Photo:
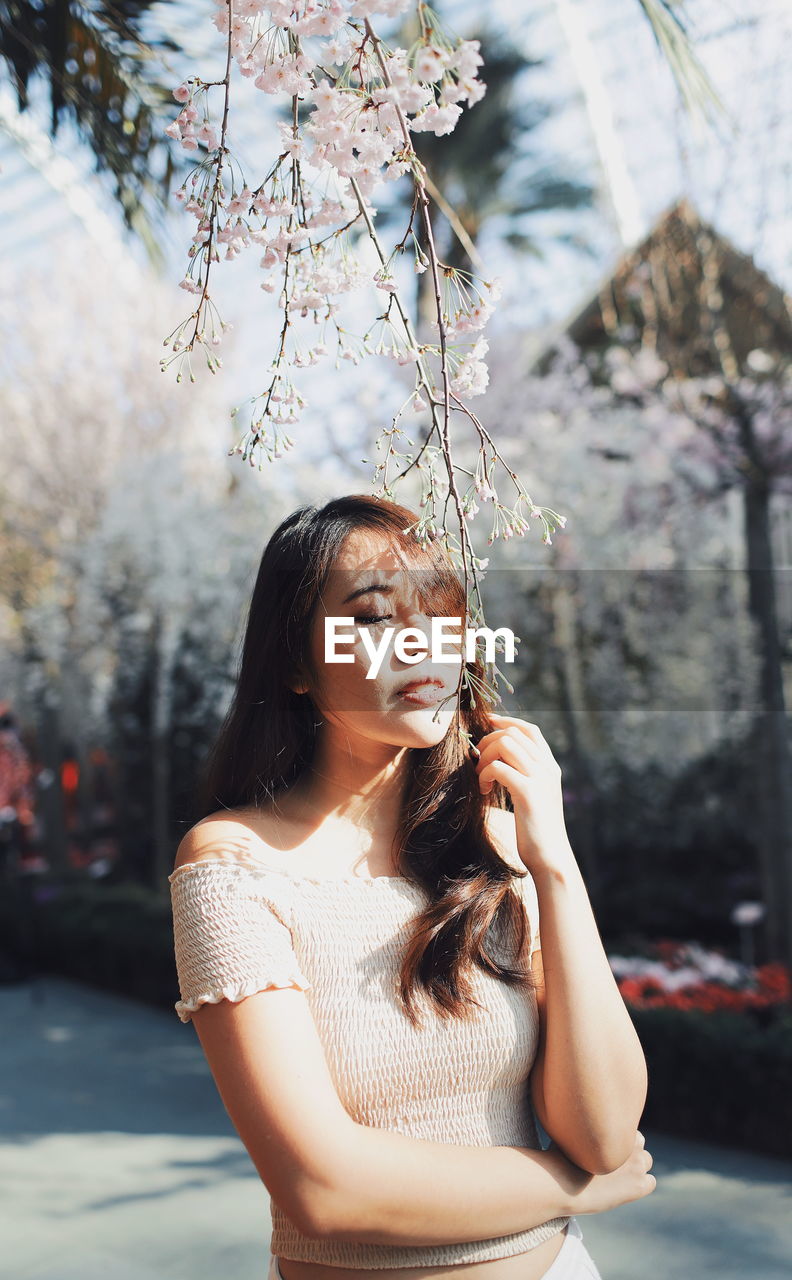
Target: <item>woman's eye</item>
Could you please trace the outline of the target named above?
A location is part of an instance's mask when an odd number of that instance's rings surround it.
[[[386,615],[382,616],[378,615],[362,615],[355,618],[356,623],[362,623],[367,625],[374,624],[388,620],[393,616],[391,615]]]

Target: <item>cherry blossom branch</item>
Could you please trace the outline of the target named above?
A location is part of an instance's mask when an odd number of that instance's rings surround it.
[[[197,234],[207,233],[206,248],[202,255],[206,266],[203,283],[199,288],[187,284],[188,276],[182,284],[201,294],[195,311],[164,340],[164,345],[171,345],[175,355],[160,362],[163,373],[174,358],[179,360],[177,382],[181,382],[183,362],[186,356],[191,383],[195,381],[190,358],[196,340],[206,346],[202,325],[203,313],[210,303],[208,286],[211,264],[214,259],[213,247],[217,210],[221,203],[223,157],[228,154],[226,144],[230,99],[230,77],[232,54],[231,23],[227,40],[225,73],[222,82],[202,82],[196,79],[196,90],[203,90],[208,98],[208,90],[213,87],[223,87],[223,111],[219,146],[215,145],[215,157],[211,163],[215,168],[215,178],[212,190],[209,223],[200,222]],[[179,136],[182,144],[191,149],[202,139],[209,147],[215,141],[214,132],[208,124],[208,104],[205,110],[205,122],[196,136],[191,124],[197,115],[188,86],[183,85],[173,93],[177,100],[187,103],[177,119],[166,131],[170,136]],[[210,370],[214,372],[223,365],[221,359],[207,350],[207,359]],[[183,344],[182,335],[191,318],[195,321],[189,340]],[[218,346],[220,339],[213,327],[211,343]],[[194,241],[193,258],[197,257],[200,251]],[[221,330],[225,331],[231,326],[220,320]]]
[[[328,350],[325,333],[335,333],[336,363],[378,353],[415,368],[415,388],[377,439],[377,449],[387,442],[385,461],[377,464],[374,480],[381,476],[380,496],[395,497],[394,486],[414,467],[428,478],[420,504],[425,510],[410,529],[422,546],[441,538],[452,560],[462,562],[466,604],[483,620],[479,576],[489,562],[476,558],[467,526],[479,510],[475,498],[493,502],[494,521],[489,540],[524,533],[531,527],[518,508],[525,500],[545,524],[544,542],[565,517],[533,502],[466,401],[487,388],[486,343],[481,333],[498,298],[498,284],[440,262],[433,233],[430,193],[445,214],[477,270],[484,264],[454,210],[436,189],[415,151],[411,134],[425,129],[439,135],[453,131],[464,105],[473,106],[486,90],[476,73],[482,62],[477,41],[449,39],[425,0],[249,0],[236,11],[235,0],[216,0],[215,26],[226,35],[226,77],[210,84],[193,77],[173,91],[183,110],[166,131],[192,151],[203,141],[208,151],[177,195],[200,221],[190,253],[193,262],[181,286],[200,295],[196,311],[164,341],[177,357],[188,362],[196,340],[205,347],[211,373],[222,365],[204,337],[205,315],[212,318],[211,347],[219,344],[207,277],[222,242],[230,259],[255,243],[263,246],[261,289],[274,293],[278,273],[283,317],[268,386],[251,400],[250,424],[232,452],[255,465],[262,451],[270,462],[295,444],[280,428],[297,421],[306,403],[293,381],[291,371],[316,363]],[[291,99],[291,121],[278,123],[280,152],[260,186],[251,190],[227,146],[231,58],[259,90]],[[347,243],[356,226],[362,226],[380,262],[373,281],[388,301],[360,340],[349,334],[340,317],[341,300],[373,280]],[[391,264],[413,244],[415,272],[431,271],[438,341],[420,343]],[[389,253],[375,229],[372,193],[378,185],[409,174],[414,188],[405,234]],[[388,48],[375,30],[374,15],[396,16],[415,4],[421,34],[409,50]],[[478,459],[474,472],[455,462],[451,407],[465,417],[478,437]],[[416,415],[428,410],[430,424],[417,454],[401,453],[396,443],[408,405]],[[514,511],[499,502],[493,474],[502,465],[519,492]],[[223,107],[219,145],[208,115],[209,90],[223,88]],[[297,317],[310,321],[319,339],[302,346]],[[204,94],[204,122],[196,132],[196,96]],[[458,541],[446,526],[451,505],[461,531]],[[390,461],[402,456],[409,464],[390,480]],[[437,509],[441,486],[446,492],[441,515]],[[415,220],[420,218],[423,244],[416,237]],[[226,168],[230,176],[230,193],[222,183]],[[457,477],[471,480],[464,491]]]

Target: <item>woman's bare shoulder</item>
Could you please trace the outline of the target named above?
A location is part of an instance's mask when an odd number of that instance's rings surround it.
[[[253,816],[246,809],[224,809],[208,815],[201,819],[185,833],[178,846],[174,863],[174,870],[183,865],[204,861],[225,861],[243,866],[260,866],[268,864],[268,858],[276,858],[276,853],[255,829]]]

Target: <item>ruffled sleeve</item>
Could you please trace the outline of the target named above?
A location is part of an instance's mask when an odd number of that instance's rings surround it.
[[[174,949],[180,996],[174,1007],[181,1021],[187,1023],[200,1005],[226,999],[235,1002],[266,988],[296,987],[304,991],[312,985],[298,966],[288,925],[265,890],[265,878],[235,864],[206,860],[180,866],[169,876],[173,921]]]

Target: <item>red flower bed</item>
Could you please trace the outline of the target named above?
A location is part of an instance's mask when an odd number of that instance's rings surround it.
[[[791,988],[789,970],[782,963],[769,963],[752,969],[753,983],[739,989],[719,982],[703,980],[672,991],[666,990],[655,977],[625,977],[618,981],[619,989],[627,1003],[639,1008],[666,1007],[680,1009],[694,1009],[710,1012],[717,1010],[740,1011],[783,1003],[790,1000]]]
[[[732,959],[720,949],[707,949],[697,942],[662,939],[648,945],[643,954],[609,956],[611,967],[625,1001],[635,1009],[666,1008],[711,1012],[722,1010],[736,1012],[786,1004],[791,998],[790,972],[782,963],[769,963],[757,967]]]

